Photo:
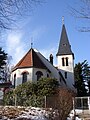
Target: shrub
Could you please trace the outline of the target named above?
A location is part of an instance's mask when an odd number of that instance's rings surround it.
[[[17,104],[16,105],[27,106],[41,107],[45,106],[44,103],[45,99],[44,101],[45,97],[43,96],[49,96],[53,94],[55,94],[56,89],[59,85],[57,80],[52,78],[42,78],[38,81],[36,82],[38,83],[33,83],[33,82],[31,83],[30,81],[22,84],[16,87],[14,91],[13,93],[12,91],[12,95],[9,91],[5,96],[4,99],[5,104],[8,104],[6,105],[10,104],[10,99],[11,101],[10,97],[13,96],[13,99],[12,100],[15,105],[15,103],[15,99]]]

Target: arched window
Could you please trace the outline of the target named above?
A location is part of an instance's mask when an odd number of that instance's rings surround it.
[[[47,77],[49,77],[49,74],[47,74]]]
[[[14,89],[16,85],[16,74],[14,74]]]
[[[27,81],[27,76],[28,72],[26,71],[22,73],[22,83],[28,82]]]
[[[38,81],[41,77],[42,75],[43,77],[43,73],[40,71],[38,71],[36,72],[37,78]]]

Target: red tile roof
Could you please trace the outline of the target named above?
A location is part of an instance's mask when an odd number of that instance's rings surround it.
[[[41,60],[37,54],[34,50],[34,49],[31,48],[26,54],[16,65],[13,69],[13,71],[19,68],[26,68],[29,67],[27,68],[32,67],[38,68],[47,69],[47,68],[43,62]]]

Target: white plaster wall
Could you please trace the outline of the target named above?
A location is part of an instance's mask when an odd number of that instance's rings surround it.
[[[67,73],[67,79],[64,80],[66,80],[67,84],[70,88],[73,88],[74,82],[74,63],[73,56],[71,55],[61,55],[63,56],[59,56],[57,57],[58,63],[58,70],[59,68],[65,79],[65,73],[66,71]],[[68,64],[70,65],[66,66],[62,66],[62,58],[65,58],[68,57]]]
[[[12,85],[14,85],[14,76],[16,73],[16,82],[15,86],[16,86],[22,83],[21,78],[20,72],[18,70],[14,70],[16,71],[12,72],[11,77]]]
[[[47,73],[48,74],[50,75],[48,71],[46,69],[32,68],[28,68],[24,69],[18,69],[13,72],[12,73],[11,77],[12,79],[11,78],[12,82],[13,86],[14,84],[14,76],[16,73],[16,85],[14,86],[17,86],[21,84],[22,84],[22,72],[26,71],[30,74],[27,75],[27,81],[36,82],[37,81],[37,77],[36,73],[37,71],[41,71],[43,74],[42,78],[43,77],[47,77]]]
[[[41,71],[43,74],[42,78],[43,76],[43,78],[47,77],[47,74],[49,74],[47,70],[46,69],[34,68],[33,69],[33,75],[32,79],[36,82],[37,81],[37,77],[36,73],[37,71]]]
[[[58,69],[67,70],[69,72],[73,72],[74,68],[74,63],[73,56],[71,55],[62,55],[62,56],[58,56],[57,58],[58,64]],[[68,62],[69,66],[62,66],[62,59],[64,56],[64,58],[68,57]]]
[[[23,69],[18,69],[13,72],[12,71],[11,78],[12,83],[14,86],[14,76],[16,73],[16,85],[15,86],[22,84],[22,72],[26,71],[30,74],[27,75],[27,81],[32,81],[32,78],[33,68],[25,68],[27,69],[21,68]]]

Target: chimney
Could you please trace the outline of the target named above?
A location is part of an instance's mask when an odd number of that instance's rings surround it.
[[[53,55],[51,53],[49,59],[50,57],[50,62],[53,66]]]

